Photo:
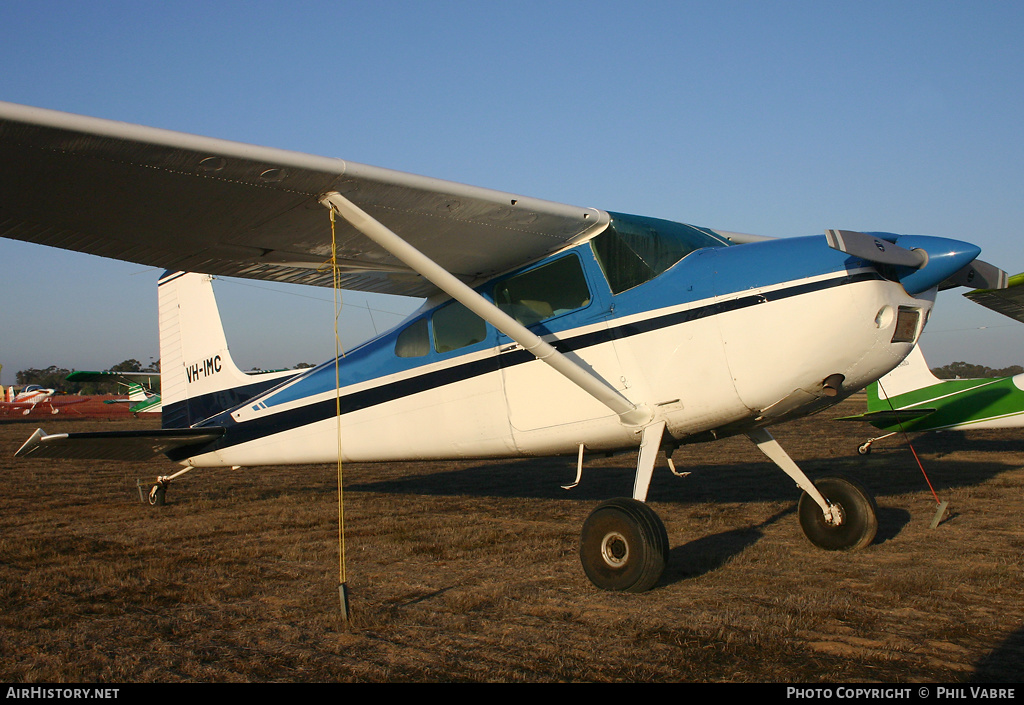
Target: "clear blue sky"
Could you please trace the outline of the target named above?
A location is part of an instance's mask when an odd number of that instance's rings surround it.
[[[1024,2],[604,2],[531,1],[229,2],[0,1],[0,100],[336,157],[584,206],[643,214],[724,229],[784,237],[844,228],[960,237],[981,245],[984,258],[1012,273],[1024,271],[1018,227],[1024,222]],[[145,363],[158,355],[155,282],[158,272],[135,265],[0,240],[0,360],[5,385],[25,367],[105,368],[130,357]],[[232,351],[241,366],[279,367],[326,360],[333,352],[331,292],[226,279],[216,286]],[[963,359],[992,366],[1024,364],[1024,327],[947,291],[941,298],[921,345],[932,366]],[[346,293],[341,327],[347,345],[372,334],[367,305],[379,330],[391,326],[412,303]]]

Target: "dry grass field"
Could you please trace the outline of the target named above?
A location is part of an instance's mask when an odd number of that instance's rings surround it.
[[[950,517],[932,530],[936,502],[905,444],[892,439],[861,458],[854,447],[873,433],[867,425],[831,420],[862,408],[855,398],[826,413],[776,428],[775,436],[812,477],[836,473],[855,477],[877,494],[880,530],[874,544],[859,553],[820,552],[803,537],[794,511],[799,491],[743,437],[681,449],[674,460],[692,475],[677,479],[659,462],[650,498],[670,532],[671,564],[655,589],[642,595],[600,592],[589,584],[576,557],[580,525],[600,500],[631,493],[633,457],[589,457],[581,486],[569,492],[559,488],[574,477],[575,458],[345,466],[346,574],[353,613],[346,623],[339,612],[336,468],[332,466],[195,471],[170,486],[166,507],[141,505],[136,479],[147,485],[171,465],[14,460],[13,453],[36,425],[15,420],[0,426],[0,682],[183,682],[522,681],[877,682],[1014,682],[1024,678],[1024,602],[1021,597],[1024,538],[1024,438],[1018,430],[918,436],[912,439],[940,499],[950,501]],[[49,431],[148,427],[154,421],[71,421],[55,416],[40,423]]]

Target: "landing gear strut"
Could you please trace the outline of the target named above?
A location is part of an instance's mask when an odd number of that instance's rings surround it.
[[[798,511],[802,528],[810,541],[821,548],[828,550],[853,550],[865,547],[872,542],[877,531],[877,512],[874,500],[860,484],[844,478],[824,478],[815,483],[811,481],[763,427],[747,434],[759,449],[793,479],[804,492],[799,500]]]
[[[658,582],[667,564],[669,548],[667,533],[661,519],[645,503],[656,455],[660,446],[665,427],[664,422],[656,422],[643,429],[633,497],[612,499],[599,505],[585,521],[581,535],[580,556],[584,571],[594,585],[604,590],[634,592],[647,591]],[[747,434],[763,453],[796,482],[803,492],[798,504],[799,521],[805,534],[814,545],[826,550],[856,550],[870,545],[876,536],[878,526],[876,505],[872,496],[855,481],[838,477],[824,478],[812,483],[766,429],[758,428]],[[576,478],[576,485],[582,472],[582,446]]]
[[[633,496],[611,499],[598,506],[585,521],[581,535],[580,556],[584,571],[593,584],[599,588],[612,591],[643,592],[653,587],[660,578],[668,561],[669,545],[665,526],[658,516],[645,502],[656,458],[666,425],[663,420],[646,426],[642,431]],[[582,469],[582,446],[581,448],[577,481]]]

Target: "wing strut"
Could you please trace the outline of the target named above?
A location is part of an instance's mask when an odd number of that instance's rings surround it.
[[[624,425],[639,426],[648,423],[653,415],[647,407],[634,405],[604,380],[575,363],[478,293],[339,193],[331,192],[321,198],[320,202],[328,208],[332,208],[356,229],[409,266],[432,283],[503,333],[617,414]]]

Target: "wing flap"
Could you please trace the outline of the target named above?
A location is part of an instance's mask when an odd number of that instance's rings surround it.
[[[77,433],[47,434],[40,428],[15,452],[16,457],[67,459],[88,459],[134,461],[149,460],[189,446],[200,446],[220,438],[224,432],[224,428],[203,428],[199,429],[178,429],[139,431],[88,432]]]
[[[331,256],[331,230],[328,210],[317,202],[320,196],[336,189],[455,275],[468,281],[521,266],[581,238],[608,222],[604,212],[311,155],[255,146],[0,102],[0,236],[174,270],[328,286],[333,276],[324,265]],[[339,258],[348,263],[342,278],[343,288],[418,296],[433,294],[436,288],[343,221],[335,224]]]

